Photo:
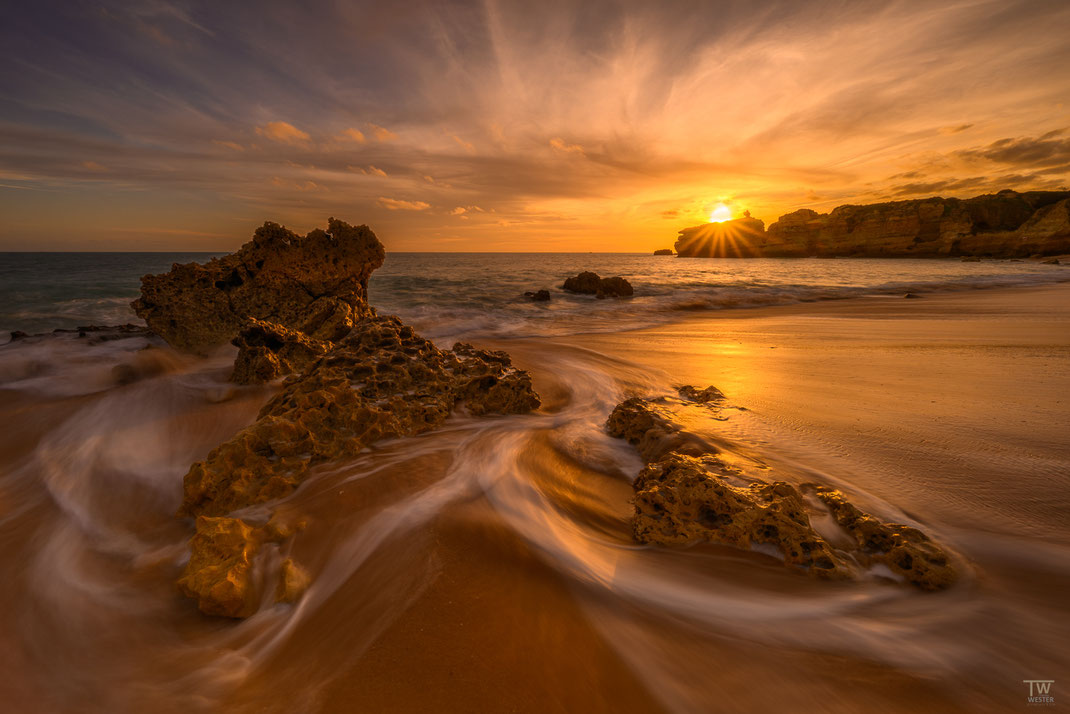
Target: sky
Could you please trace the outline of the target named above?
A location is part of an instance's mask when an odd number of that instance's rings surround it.
[[[678,230],[704,222],[719,203],[767,221],[800,207],[827,211],[839,204],[1070,187],[1070,2],[1039,0],[889,2],[802,0],[691,1],[377,2],[259,0],[251,2],[38,0],[10,5],[0,29],[0,250],[234,250],[266,219],[304,233],[334,217],[371,226],[390,251],[645,251],[672,246]]]

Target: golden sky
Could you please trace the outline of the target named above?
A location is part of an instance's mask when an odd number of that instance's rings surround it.
[[[719,201],[769,222],[790,210],[939,195],[964,197],[1001,189],[1059,188],[1070,184],[1070,1],[1029,0],[946,2],[469,2],[143,2],[55,2],[24,3],[5,17],[0,36],[0,250],[233,250],[265,219],[305,232],[334,216],[373,227],[389,250],[644,251],[671,246],[679,229],[704,222]]]

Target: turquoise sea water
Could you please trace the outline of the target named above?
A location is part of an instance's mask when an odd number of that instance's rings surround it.
[[[804,259],[686,259],[642,254],[551,253],[389,253],[385,264],[370,280],[371,302],[382,311],[399,315],[433,337],[516,336],[627,329],[673,319],[684,312],[846,298],[878,294],[893,296],[904,293],[1034,284],[1070,280],[1068,267],[1005,261],[965,263],[954,260]],[[174,262],[204,262],[216,254],[201,253],[0,253],[0,331],[38,332],[85,325],[139,322],[128,306],[138,294],[140,275],[166,271]],[[625,301],[603,300],[568,294],[559,288],[565,277],[590,269],[604,276],[622,275],[633,283],[636,296]],[[550,288],[554,298],[548,303],[533,303],[523,298],[524,291]]]

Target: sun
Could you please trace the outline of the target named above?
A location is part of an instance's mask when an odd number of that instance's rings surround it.
[[[710,222],[718,223],[727,221],[732,219],[732,211],[725,203],[716,203],[710,214]]]

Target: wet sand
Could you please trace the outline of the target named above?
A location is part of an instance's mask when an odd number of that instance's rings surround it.
[[[19,711],[595,711],[1004,711],[1026,706],[1023,679],[1056,678],[1070,669],[1065,594],[1070,588],[1070,285],[929,295],[917,300],[882,298],[688,315],[676,324],[623,333],[496,342],[535,376],[545,406],[538,415],[492,419],[454,418],[442,431],[382,446],[352,463],[324,468],[280,507],[308,521],[291,554],[313,573],[313,586],[298,606],[275,606],[240,624],[201,616],[172,587],[183,557],[185,526],[172,518],[185,468],[255,415],[268,390],[243,390],[220,400],[221,367],[189,368],[95,393],[70,396],[12,394],[0,403],[3,469],[0,481],[0,567],[5,577],[0,662],[11,676],[0,691]],[[923,594],[891,583],[817,583],[761,553],[709,546],[672,550],[638,547],[629,539],[630,481],[640,466],[630,448],[602,434],[605,416],[623,396],[663,394],[682,383],[718,386],[736,409],[727,420],[697,425],[742,453],[755,454],[778,468],[844,488],[860,506],[919,525],[960,554],[967,566],[964,581],[945,593]]]

